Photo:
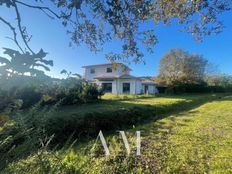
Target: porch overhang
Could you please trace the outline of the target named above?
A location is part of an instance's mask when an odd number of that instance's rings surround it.
[[[95,77],[94,79],[101,81],[112,81],[116,79],[117,79],[117,77],[109,76],[101,76],[99,77]]]

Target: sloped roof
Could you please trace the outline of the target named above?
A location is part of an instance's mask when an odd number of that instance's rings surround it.
[[[107,80],[112,79],[137,79],[137,77],[127,74],[125,74],[121,76],[98,76],[93,78],[95,79],[99,79],[100,80],[105,79],[109,79]]]
[[[103,79],[116,79],[120,76],[105,76],[104,75],[100,76],[94,77],[94,79],[102,80]]]
[[[137,77],[127,74],[123,75],[117,78],[122,79],[137,79]]]
[[[107,64],[98,64],[92,65],[82,66],[82,68],[88,68],[102,66],[106,66],[119,65],[124,66],[126,68],[130,71],[132,71],[128,66],[122,63],[109,63]]]

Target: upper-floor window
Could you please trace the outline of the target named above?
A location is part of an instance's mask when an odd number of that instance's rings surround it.
[[[107,68],[106,72],[109,73],[113,72],[112,71],[112,68],[108,67],[110,68]]]
[[[90,71],[91,74],[94,74],[95,73],[95,69],[91,68]]]

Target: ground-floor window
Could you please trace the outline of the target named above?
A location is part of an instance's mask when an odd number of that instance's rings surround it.
[[[108,93],[112,93],[112,83],[102,83],[102,88],[104,92]]]
[[[123,93],[130,93],[130,83],[123,83]]]

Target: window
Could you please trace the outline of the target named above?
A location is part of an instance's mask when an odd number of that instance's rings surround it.
[[[111,73],[112,72],[112,68],[107,68],[107,73]]]
[[[102,87],[103,91],[107,93],[107,92],[112,93],[112,83],[102,83]]]
[[[147,94],[149,90],[147,89],[149,89],[147,84],[146,86],[145,84],[144,89],[144,93]]]
[[[91,68],[93,69],[90,69],[90,73],[93,74],[95,73],[95,69]]]
[[[130,83],[123,83],[123,93],[130,93]]]

